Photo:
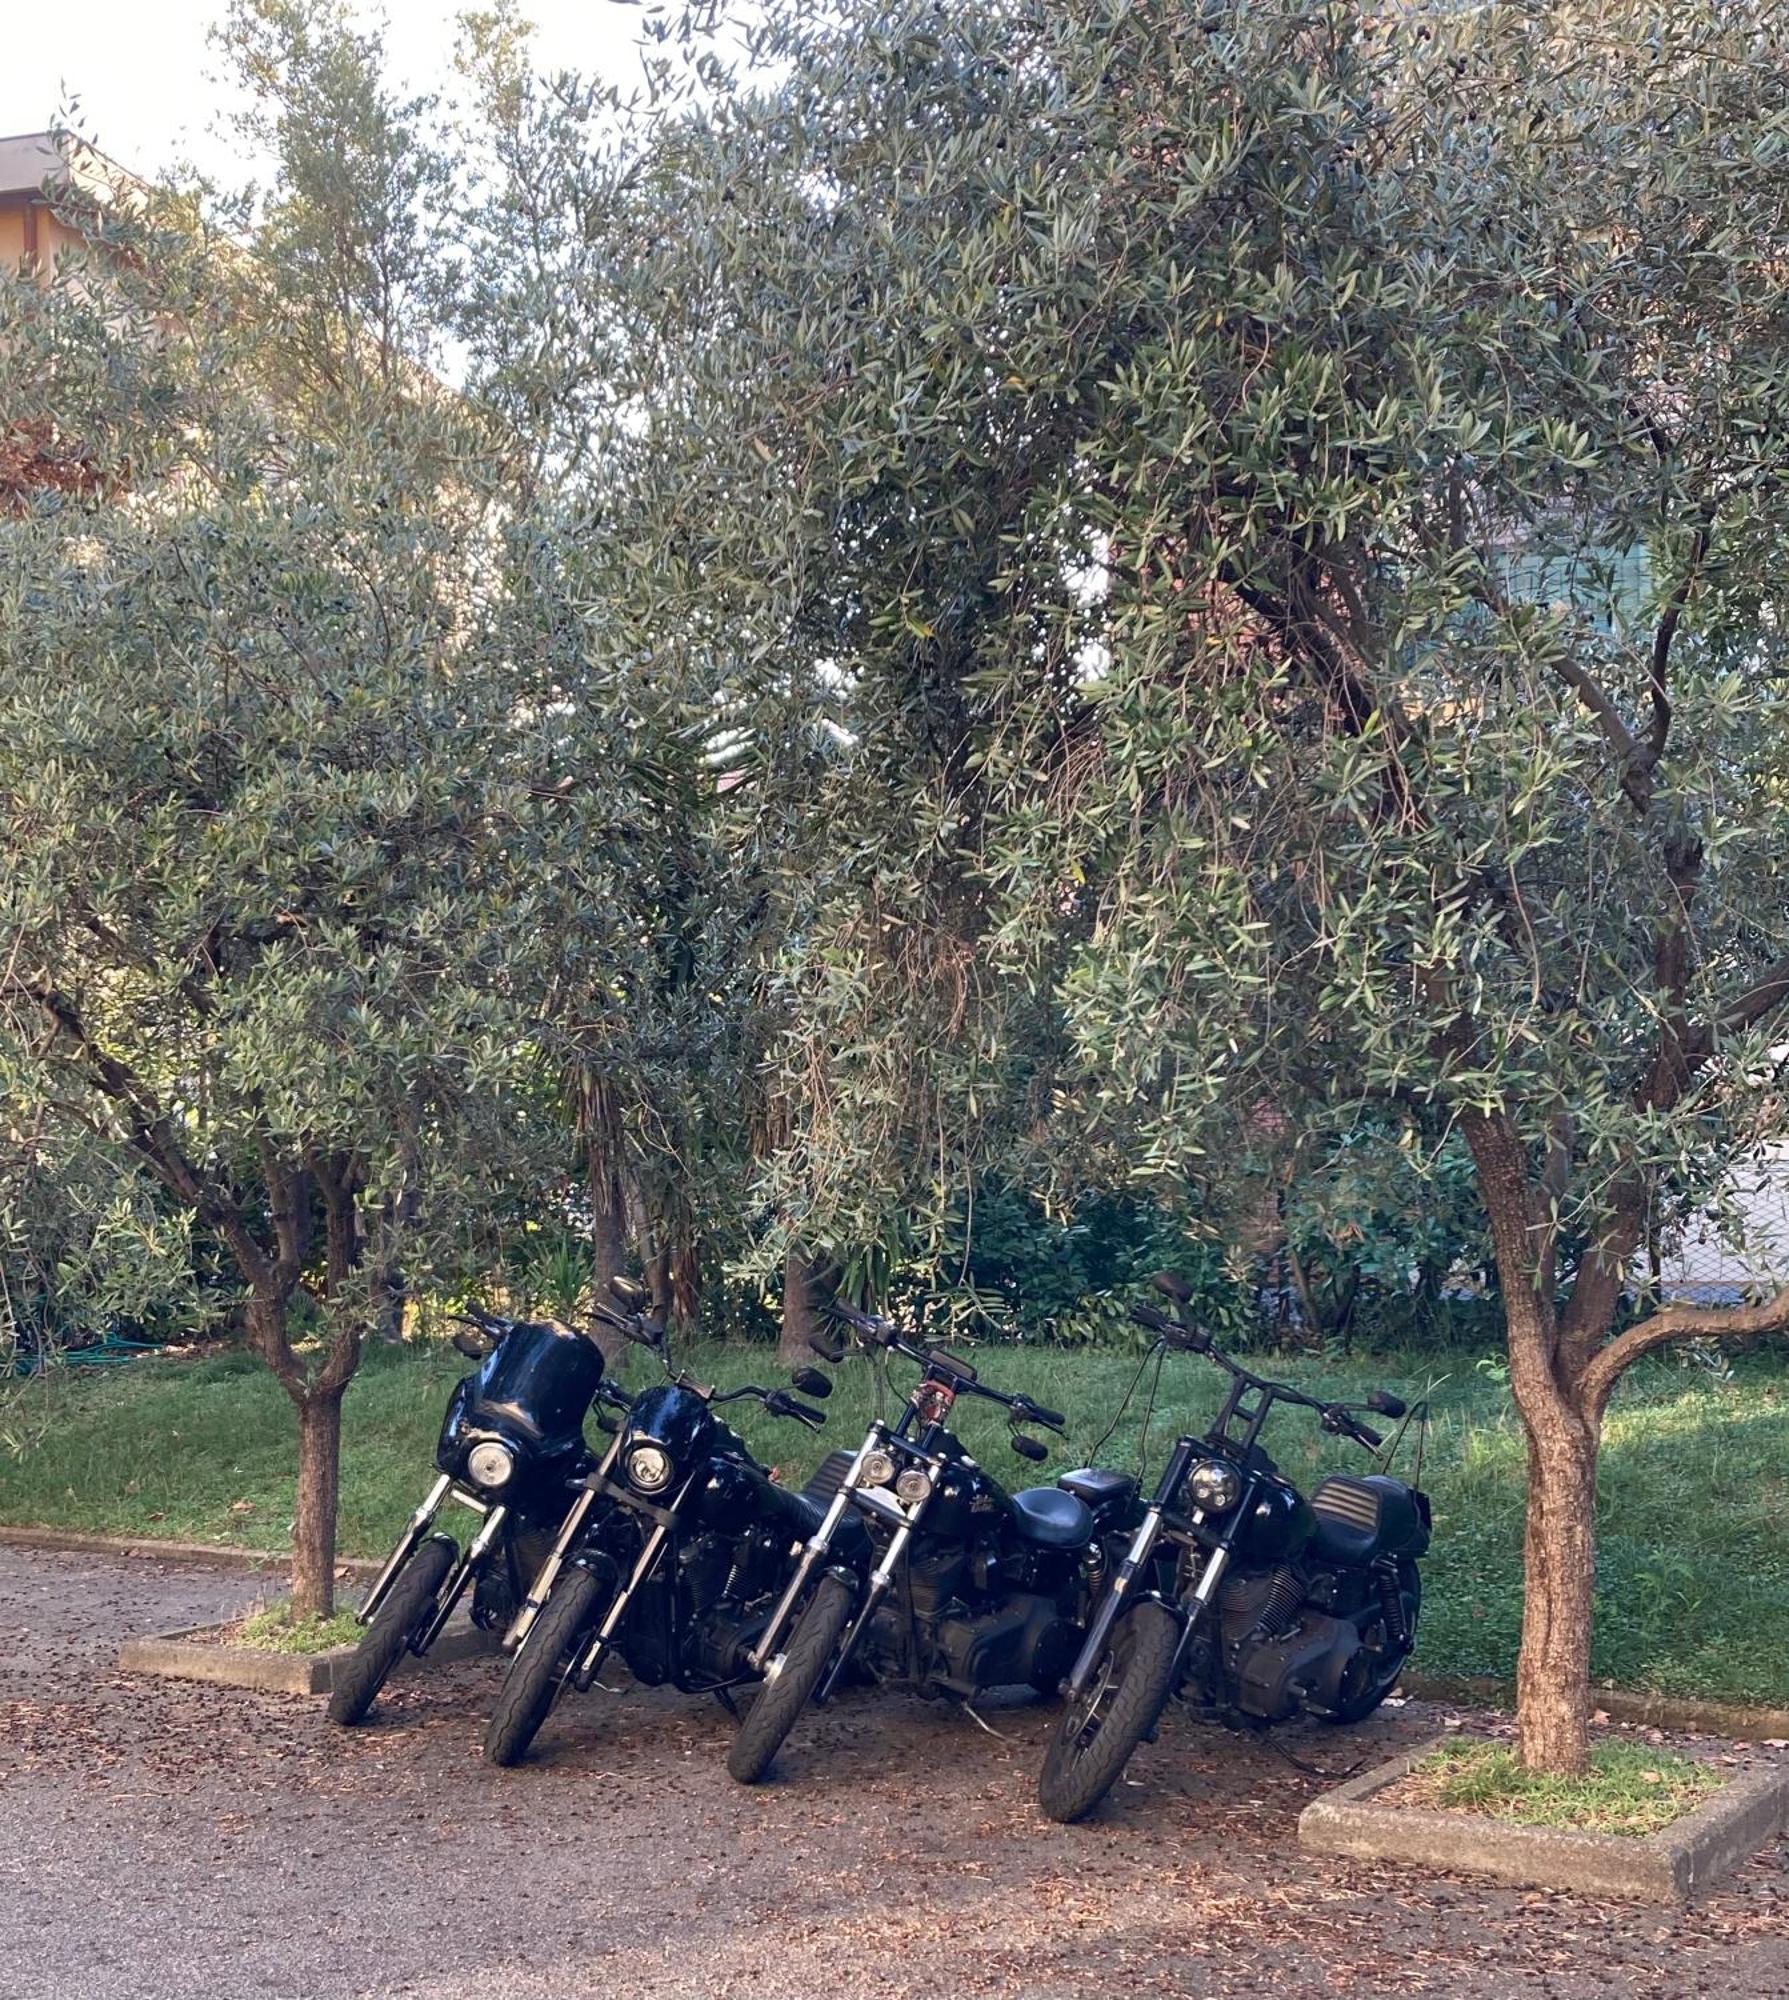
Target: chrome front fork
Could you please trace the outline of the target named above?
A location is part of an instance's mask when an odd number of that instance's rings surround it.
[[[1104,1651],[1117,1620],[1125,1608],[1136,1578],[1150,1558],[1161,1533],[1162,1509],[1156,1505],[1149,1508],[1099,1606],[1064,1690],[1072,1698],[1083,1694]]]
[[[850,1505],[863,1458],[882,1441],[879,1425],[867,1434],[818,1528],[804,1546],[801,1557],[783,1593],[768,1620],[756,1646],[746,1655],[746,1663],[751,1672],[764,1675],[768,1663],[774,1658],[787,1631],[795,1607],[813,1571],[828,1552],[839,1523]]]
[[[586,1521],[598,1497],[595,1488],[587,1486],[570,1507],[552,1548],[535,1577],[502,1642],[503,1651],[514,1653],[525,1642],[545,1606],[571,1554],[581,1540]],[[607,1477],[619,1453],[622,1439],[619,1432],[597,1469],[596,1477]]]
[[[636,1591],[652,1574],[673,1531],[673,1520],[688,1485],[667,1512],[673,1517],[656,1524],[623,1587],[616,1592],[600,1626],[574,1658],[566,1678],[580,1688],[586,1687],[600,1667]]]
[[[890,1585],[899,1563],[912,1537],[916,1523],[908,1521],[894,1531],[882,1561],[872,1573],[859,1611],[836,1650],[833,1658],[813,1697],[816,1704],[824,1704],[829,1698]]]
[[[355,1616],[361,1625],[369,1623],[385,1600],[398,1573],[414,1553],[447,1497],[453,1482],[449,1476],[442,1475],[410,1519],[407,1528]]]
[[[468,1582],[483,1566],[508,1521],[510,1509],[501,1504],[492,1504],[485,1512],[481,1526],[443,1587],[431,1620],[412,1649],[420,1654],[426,1652],[437,1640]]]

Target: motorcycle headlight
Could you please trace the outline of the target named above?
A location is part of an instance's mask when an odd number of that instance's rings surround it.
[[[1195,1463],[1187,1475],[1187,1492],[1194,1505],[1209,1515],[1223,1514],[1233,1508],[1241,1497],[1242,1477],[1237,1467],[1224,1460],[1214,1458]]]
[[[475,1444],[468,1453],[466,1464],[467,1475],[472,1484],[492,1492],[507,1484],[515,1471],[516,1455],[510,1446],[500,1441],[486,1440]]]
[[[912,1507],[922,1502],[930,1495],[931,1483],[927,1474],[916,1466],[900,1472],[895,1481],[895,1494],[903,1504]]]
[[[626,1455],[625,1466],[629,1481],[640,1493],[651,1494],[662,1492],[671,1482],[675,1469],[668,1451],[654,1442],[640,1442],[630,1447]]]
[[[867,1454],[861,1463],[859,1476],[860,1484],[867,1486],[880,1486],[890,1484],[896,1477],[896,1463],[892,1455],[885,1451],[877,1449]]]

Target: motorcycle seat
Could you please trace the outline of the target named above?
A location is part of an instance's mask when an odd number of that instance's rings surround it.
[[[1086,1503],[1074,1494],[1055,1487],[1025,1489],[1011,1496],[1014,1523],[1023,1538],[1042,1548],[1076,1549],[1086,1546],[1095,1532],[1094,1516]]]
[[[1106,1468],[1088,1467],[1065,1472],[1058,1477],[1057,1487],[1078,1498],[1097,1514],[1103,1509],[1124,1508],[1136,1497],[1137,1480],[1132,1476]]]
[[[1362,1568],[1382,1556],[1419,1555],[1428,1545],[1427,1505],[1419,1494],[1399,1480],[1379,1473],[1360,1477],[1333,1475],[1322,1480],[1311,1497],[1316,1522],[1310,1552],[1321,1560]]]

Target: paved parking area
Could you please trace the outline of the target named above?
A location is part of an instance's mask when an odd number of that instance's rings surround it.
[[[1039,2000],[1419,1995],[1436,1999],[1789,2000],[1789,1852],[1781,1845],[1685,1914],[1626,1909],[1305,1857],[1293,1845],[1294,1819],[1322,1781],[1255,1742],[1174,1720],[1097,1824],[1068,1830],[1043,1822],[1030,1801],[1048,1710],[990,1714],[994,1736],[949,1709],[904,1697],[854,1696],[792,1738],[778,1784],[746,1793],[725,1777],[728,1720],[714,1703],[645,1690],[585,1697],[548,1725],[536,1760],[514,1773],[486,1769],[476,1748],[500,1667],[487,1659],[410,1678],[364,1732],[332,1732],[313,1702],[121,1677],[106,1664],[122,1635],[229,1614],[256,1586],[222,1569],[0,1548],[0,2000],[545,2000],[611,1992],[628,2000],[810,2000],[994,1995]],[[1411,1705],[1347,1735],[1307,1729],[1283,1740],[1300,1761],[1338,1771],[1434,1728],[1439,1712]]]

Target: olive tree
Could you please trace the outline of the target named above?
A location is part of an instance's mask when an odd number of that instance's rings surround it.
[[[1531,1478],[1519,1705],[1525,1759],[1563,1769],[1585,1759],[1598,1437],[1609,1393],[1634,1359],[1675,1336],[1789,1324],[1789,1293],[1730,1316],[1672,1306],[1629,1325],[1623,1285],[1654,1205],[1710,1196],[1735,1157],[1781,1131],[1782,1093],[1761,1083],[1789,994],[1782,695],[1789,135],[1783,0],[1385,10],[974,1],[771,11],[742,82],[709,61],[694,101],[656,110],[615,190],[613,295],[641,364],[629,429],[647,601],[673,633],[726,631],[763,728],[835,688],[850,745],[811,794],[826,831],[782,963],[793,1005],[780,1074],[798,1114],[777,1165],[783,1192],[851,1235],[876,1225],[876,1200],[954,1196],[994,1139],[1043,1186],[1136,1179],[1173,1189],[1251,1119],[1392,1125],[1464,1139],[1495,1252]]]
[[[0,292],[0,404],[93,469],[78,485],[21,483],[0,539],[0,1086],[14,1115],[81,1138],[40,1158],[114,1159],[121,1189],[148,1175],[176,1213],[227,1250],[254,1344],[292,1401],[299,1435],[292,1596],[302,1613],[331,1609],[341,1404],[368,1337],[395,1286],[463,1237],[478,1195],[527,1151],[530,994],[522,990],[509,856],[551,804],[531,777],[531,743],[486,584],[494,537],[481,438],[467,411],[422,369],[395,302],[416,273],[411,139],[371,70],[377,55],[327,8],[239,11],[260,108],[284,169],[249,248],[205,223],[205,204],[146,193],[129,211],[90,215],[91,257]]]

